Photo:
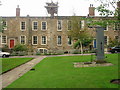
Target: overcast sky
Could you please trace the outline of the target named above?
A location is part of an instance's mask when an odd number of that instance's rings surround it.
[[[2,5],[0,7],[0,16],[15,16],[16,14],[16,8],[18,4],[21,10],[21,16],[27,16],[25,15],[36,16],[48,16],[46,8],[43,7],[46,5],[46,2],[50,2],[52,1],[50,0],[1,0]],[[94,2],[97,0],[52,0],[53,2],[57,2],[59,3],[58,6],[59,4],[58,12],[58,16],[70,16],[74,14],[72,13],[76,13],[77,16],[87,16],[88,12],[88,7],[89,9],[90,4],[92,4],[96,7],[100,5],[100,3],[98,2]],[[95,14],[98,15],[98,13]]]

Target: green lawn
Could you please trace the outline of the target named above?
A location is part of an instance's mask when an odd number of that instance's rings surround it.
[[[0,60],[2,63],[2,73],[12,69],[20,65],[29,61],[33,59],[34,58],[4,58],[0,59]]]
[[[110,80],[119,78],[118,77],[118,54],[110,54],[106,56],[108,57],[107,60],[108,62],[112,62],[114,65],[115,66],[110,66],[104,67],[106,66],[94,67],[90,67],[74,68],[73,66],[73,62],[76,62],[81,61],[79,62],[86,61],[90,61],[91,57],[92,56],[73,56],[55,57],[48,57],[43,60],[33,68],[35,68],[35,71],[30,71],[24,75],[7,87],[8,88],[118,88],[118,85],[110,83]]]

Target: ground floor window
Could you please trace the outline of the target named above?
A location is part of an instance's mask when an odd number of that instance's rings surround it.
[[[57,45],[61,45],[62,43],[62,38],[63,37],[59,36],[57,38]]]
[[[104,36],[104,44],[107,45],[108,45],[108,37],[106,36]]]
[[[2,44],[6,44],[7,42],[7,36],[2,36]]]
[[[33,45],[37,45],[38,43],[38,36],[32,36],[32,43]]]
[[[38,48],[37,52],[38,50],[38,53],[43,54],[49,53],[47,52],[49,51],[45,48]]]
[[[26,36],[20,36],[20,42],[21,44],[25,44],[26,42]]]
[[[115,36],[115,40],[118,40],[119,37],[117,36]]]
[[[72,44],[72,40],[70,36],[68,36],[68,45],[71,45]]]
[[[97,48],[97,42],[95,38],[93,41],[93,48]]]
[[[46,45],[47,44],[47,40],[46,36],[42,36],[42,45]]]

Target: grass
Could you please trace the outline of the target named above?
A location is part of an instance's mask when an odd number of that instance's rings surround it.
[[[90,61],[91,57],[92,56],[73,56],[55,57],[48,57],[43,60],[34,67],[35,69],[35,71],[30,71],[28,72],[10,85],[6,88],[118,88],[118,85],[110,83],[110,80],[119,78],[118,77],[118,55],[116,54],[108,54],[107,57],[109,57],[105,60],[114,64],[113,66],[109,66],[105,67],[106,66],[94,67],[90,67],[74,68],[73,66],[73,62],[81,62]]]
[[[29,61],[33,59],[34,58],[4,58],[0,59],[0,60],[2,63],[2,73],[6,72],[16,67]]]

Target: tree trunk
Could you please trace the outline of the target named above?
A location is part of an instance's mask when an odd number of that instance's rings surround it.
[[[83,48],[81,40],[80,43],[81,54],[83,54]]]

